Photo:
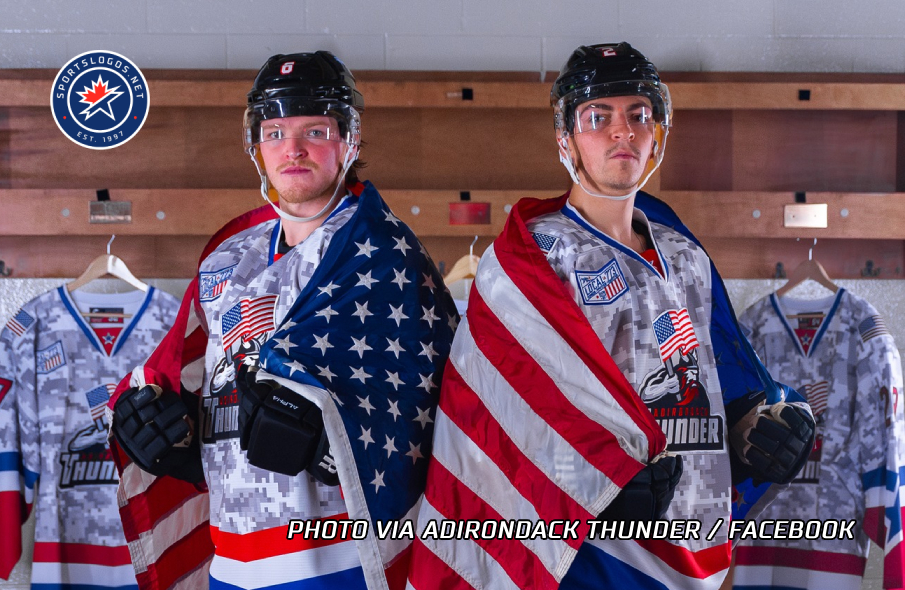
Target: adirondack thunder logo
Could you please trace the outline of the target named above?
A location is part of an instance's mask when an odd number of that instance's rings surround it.
[[[207,391],[202,398],[203,427],[202,432],[202,441],[207,444],[220,440],[238,438],[238,400],[235,381],[238,368],[242,363],[256,365],[262,345],[274,330],[273,311],[277,295],[265,295],[260,297],[242,298],[222,315],[221,322],[221,335],[224,353],[212,372]]]
[[[640,395],[666,436],[668,451],[723,451],[724,421],[720,415],[711,415],[710,400],[699,378],[698,352],[699,346],[687,309],[665,311],[655,320],[653,325],[662,365],[645,377],[640,388]]]
[[[67,452],[62,452],[59,460],[61,465],[60,484],[61,489],[71,488],[76,486],[105,484],[114,485],[118,484],[118,477],[111,452],[107,444],[108,427],[104,413],[111,394],[115,390],[116,384],[111,383],[99,386],[85,393],[92,424],[76,433],[67,444]]]

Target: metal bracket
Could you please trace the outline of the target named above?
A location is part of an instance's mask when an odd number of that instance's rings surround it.
[[[783,263],[781,262],[777,262],[775,267],[774,278],[777,279],[783,279],[787,278]]]
[[[874,262],[871,260],[866,260],[865,268],[861,270],[861,276],[866,277],[876,277],[880,275],[881,271],[881,267],[874,267]]]

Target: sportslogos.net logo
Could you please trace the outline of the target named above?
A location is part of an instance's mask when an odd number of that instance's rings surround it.
[[[126,57],[111,51],[95,50],[78,55],[61,68],[55,79],[51,94],[51,109],[57,125],[66,136],[78,145],[97,150],[110,149],[123,144],[136,135],[145,122],[149,109],[149,95],[147,83],[139,68]]]

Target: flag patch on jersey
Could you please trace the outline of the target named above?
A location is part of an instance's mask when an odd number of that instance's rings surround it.
[[[587,305],[611,304],[628,290],[626,281],[617,260],[613,259],[597,271],[593,272],[575,270],[575,274],[583,302]]]
[[[660,355],[662,359],[669,359],[677,350],[686,355],[699,346],[687,309],[680,310],[670,310],[660,315],[654,322],[653,326],[659,346]]]
[[[243,298],[223,315],[221,323],[222,338],[224,350],[229,350],[233,343],[240,339],[247,340],[274,330],[273,311],[277,296],[273,295],[251,298]]]
[[[51,346],[37,352],[36,361],[36,369],[38,374],[47,374],[66,364],[62,343],[59,341]]]
[[[822,381],[814,383],[806,384],[802,387],[806,399],[815,417],[819,416],[826,410],[829,391],[829,385],[827,381]]]
[[[542,251],[546,254],[550,252],[553,248],[558,239],[557,237],[541,233],[532,233],[532,237]]]
[[[866,319],[860,323],[858,328],[862,341],[866,343],[866,342],[875,337],[883,335],[890,335],[890,334],[881,316],[875,315]]]
[[[19,310],[19,312],[12,318],[8,321],[7,326],[16,336],[22,336],[24,333],[35,321],[33,317],[23,310]]]
[[[236,264],[222,269],[210,272],[201,272],[199,275],[199,300],[202,302],[208,302],[216,300],[222,293],[225,286],[235,270]]]

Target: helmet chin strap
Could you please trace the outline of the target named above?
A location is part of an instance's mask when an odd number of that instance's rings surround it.
[[[623,201],[631,198],[635,196],[640,188],[644,186],[652,174],[657,169],[658,165],[654,166],[651,170],[635,187],[632,191],[625,195],[617,196],[603,194],[592,191],[582,183],[575,168],[572,152],[567,142],[565,137],[559,140],[561,149],[559,153],[560,160],[568,172],[573,182],[581,188],[586,193],[591,196],[616,201]],[[568,157],[562,153],[564,149],[567,153]],[[655,143],[654,149],[657,148]]]
[[[255,155],[255,146],[248,151],[261,179],[261,194],[265,201],[271,206],[281,219],[292,222],[301,223],[312,221],[321,217],[331,210],[336,201],[340,191],[343,186],[347,172],[357,158],[358,152],[352,145],[346,143],[347,149],[343,160],[343,164],[339,173],[336,187],[329,201],[319,212],[312,216],[308,217],[301,217],[295,216],[283,210],[274,203],[268,196],[269,190],[269,180],[266,173],[261,167]]]

